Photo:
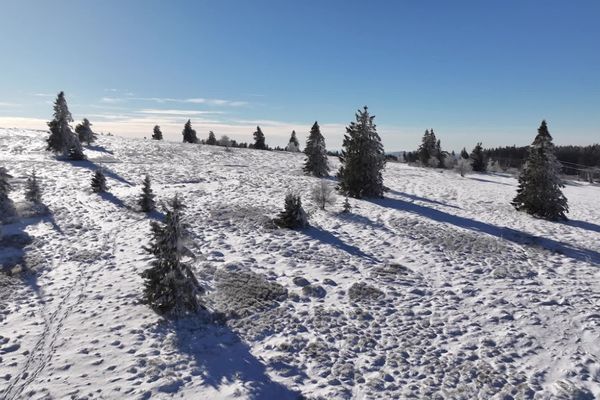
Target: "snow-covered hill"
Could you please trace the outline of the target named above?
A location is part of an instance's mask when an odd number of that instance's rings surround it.
[[[390,399],[395,398],[456,399],[564,398],[581,399],[600,397],[600,188],[573,182],[565,188],[571,210],[569,223],[551,223],[515,211],[509,204],[516,191],[516,180],[510,176],[473,174],[463,178],[454,174],[390,163],[383,176],[390,191],[380,200],[351,200],[352,214],[339,214],[343,200],[326,212],[310,204],[309,191],[318,180],[301,174],[302,154],[235,149],[102,136],[83,162],[57,161],[44,151],[46,132],[0,129],[0,162],[14,177],[12,199],[21,204],[25,177],[34,166],[44,187],[44,201],[52,212],[45,216],[24,218],[4,226],[4,237],[0,243],[0,262],[15,272],[22,268],[30,273],[0,275],[0,397],[7,399],[75,398],[102,399],[192,398],[197,399],[244,398],[267,399],[323,398]],[[144,173],[152,174],[154,191],[162,201],[179,193],[187,206],[185,214],[189,228],[194,270],[209,290],[206,300],[210,307],[230,316],[225,325],[189,320],[165,322],[139,301],[142,288],[141,274],[151,259],[141,247],[148,243],[150,218],[134,210]],[[302,192],[312,228],[299,231],[269,229],[266,222],[282,208],[287,190]],[[88,189],[93,169],[105,167],[110,194],[96,195]]]

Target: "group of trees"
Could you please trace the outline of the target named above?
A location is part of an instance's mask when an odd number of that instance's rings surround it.
[[[50,134],[47,140],[47,150],[52,151],[57,154],[61,154],[64,157],[73,160],[81,160],[85,159],[81,142],[85,142],[89,145],[96,140],[97,136],[91,129],[91,123],[85,118],[81,124],[76,125],[75,133],[71,129],[71,124],[73,119],[68,107],[64,93],[60,91],[54,104],[54,119],[48,123]]]
[[[10,197],[10,192],[14,190],[14,189],[10,181],[14,177],[9,174],[5,167],[0,167],[0,224],[7,219],[14,216],[16,212],[13,200]],[[24,186],[25,199],[34,206],[38,206],[42,205],[42,191],[35,169],[28,176]]]

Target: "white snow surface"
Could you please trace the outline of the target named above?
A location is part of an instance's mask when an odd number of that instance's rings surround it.
[[[3,226],[4,237],[0,242],[0,260],[6,273],[0,273],[0,399],[146,399],[179,398],[202,399],[293,399],[300,398],[349,399],[590,399],[600,397],[600,187],[570,181],[564,189],[571,209],[569,223],[548,222],[517,212],[510,204],[517,186],[515,177],[499,174],[471,174],[462,178],[456,173],[388,163],[383,177],[389,190],[383,199],[351,200],[352,214],[339,214],[344,198],[338,195],[338,204],[323,211],[310,203],[310,191],[318,179],[302,175],[303,154],[234,149],[228,152],[222,147],[100,136],[97,145],[84,149],[89,161],[61,162],[44,150],[47,132],[0,128],[0,163],[14,176],[12,197],[20,210],[27,209],[23,199],[25,177],[35,166],[49,214],[19,218]],[[145,172],[150,174],[159,204],[178,193],[183,199],[194,271],[206,287],[209,309],[229,314],[225,325],[190,317],[177,322],[162,319],[140,301],[143,281],[140,275],[152,259],[141,247],[148,244],[151,220],[161,218],[160,212],[149,216],[135,210]],[[296,231],[270,228],[266,222],[282,209],[287,191],[301,192],[312,227]],[[110,193],[98,196],[89,189],[93,169],[104,167]],[[267,299],[272,288],[287,290],[287,295]],[[235,281],[220,284],[217,275]]]

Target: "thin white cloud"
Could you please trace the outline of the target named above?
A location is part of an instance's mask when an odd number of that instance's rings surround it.
[[[155,115],[175,115],[186,116],[197,115],[218,114],[224,114],[220,111],[212,111],[192,110],[170,109],[142,109],[144,110],[137,111],[137,113]]]
[[[33,93],[32,95],[36,97],[53,97],[57,96],[55,94],[45,93]]]
[[[17,107],[21,106],[21,104],[9,102],[0,102],[0,107]]]
[[[197,98],[181,98],[159,97],[102,97],[100,101],[103,103],[119,103],[131,101],[153,102],[161,104],[172,103],[207,104],[205,105],[238,107],[248,105],[248,102],[244,101],[219,99]],[[132,93],[126,93],[129,96],[134,94]]]

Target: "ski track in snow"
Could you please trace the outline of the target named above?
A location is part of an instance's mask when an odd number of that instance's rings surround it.
[[[388,163],[384,182],[390,189],[384,200],[352,200],[352,215],[338,214],[343,198],[338,197],[338,205],[325,212],[310,204],[309,190],[318,180],[301,174],[302,155],[237,149],[227,152],[217,147],[136,140],[101,136],[95,150],[86,150],[89,162],[58,162],[44,151],[44,132],[0,129],[0,161],[15,178],[15,200],[20,201],[25,174],[35,165],[53,218],[29,221],[21,230],[33,239],[25,248],[24,264],[34,271],[21,282],[13,277],[0,282],[0,397],[8,399],[33,398],[296,398],[299,393],[315,398],[544,399],[586,399],[600,396],[599,338],[600,220],[597,208],[600,187],[570,183],[565,190],[570,202],[571,222],[564,224],[538,220],[514,211],[509,203],[516,190],[516,179],[500,174],[459,176],[455,174]],[[214,271],[228,267],[251,271],[288,289],[287,300],[253,303],[222,327],[185,321],[175,324],[163,321],[139,302],[142,281],[139,275],[148,265],[150,258],[141,248],[148,240],[150,218],[133,211],[144,173],[150,172],[159,202],[179,193],[183,196],[195,271],[209,290],[217,286]],[[264,223],[281,209],[286,190],[300,191],[312,225],[304,231],[271,230]],[[91,173],[98,165],[106,168],[110,194],[101,196],[88,192]],[[383,293],[375,295],[349,299],[349,288],[361,282]],[[213,307],[225,309],[234,299],[212,289],[206,299]],[[305,277],[317,290],[312,295],[294,283],[296,277]]]

